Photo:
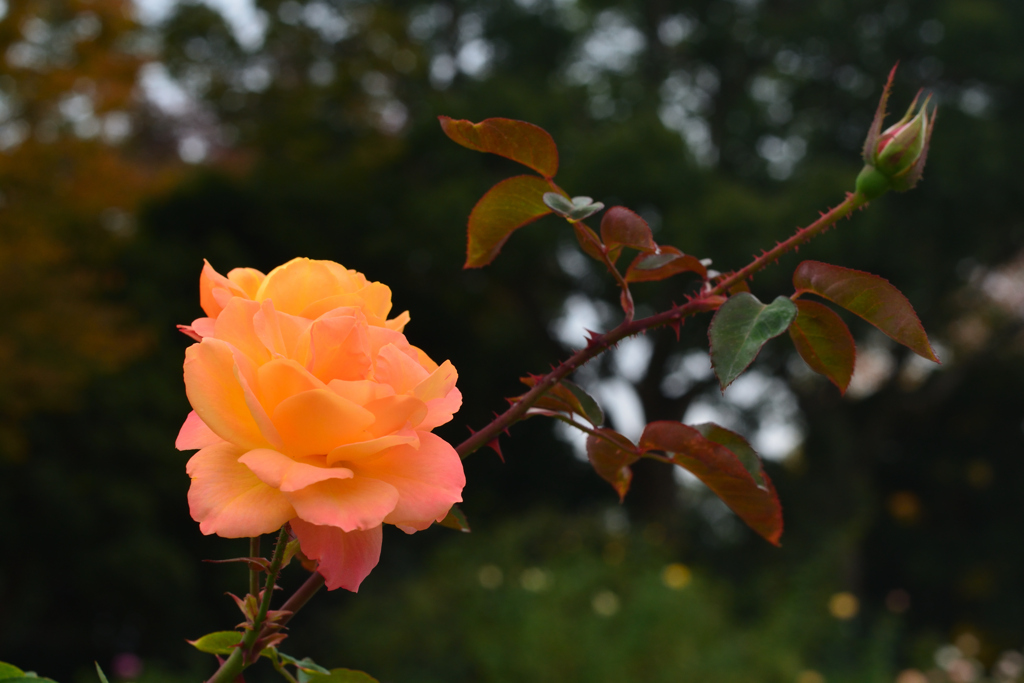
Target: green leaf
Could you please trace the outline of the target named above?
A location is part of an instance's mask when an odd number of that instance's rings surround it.
[[[751,528],[771,543],[778,545],[783,528],[781,507],[773,485],[765,473],[760,472],[761,484],[756,480],[739,455],[726,446],[706,437],[696,429],[671,420],[648,423],[638,445],[644,451],[662,451],[669,455],[674,463],[691,472],[714,492]],[[715,439],[733,442],[720,432],[727,431],[720,428],[708,430]]]
[[[581,415],[590,422],[593,426],[598,427],[604,423],[605,417],[602,409],[595,399],[591,396],[582,388],[578,385],[568,380],[561,380],[559,384],[569,390],[576,399],[576,405],[579,409]]]
[[[789,333],[800,356],[813,370],[827,377],[844,393],[848,387],[855,367],[856,351],[854,339],[844,321],[829,307],[817,302],[799,299],[796,303],[798,310],[797,317],[789,329]]]
[[[723,391],[751,364],[767,341],[785,332],[797,314],[797,307],[790,299],[780,296],[767,306],[750,293],[741,293],[728,299],[718,310],[712,320],[709,331],[712,364]]]
[[[307,657],[300,660],[278,651],[278,657],[283,661],[294,666],[300,670],[309,673],[325,675],[330,675],[331,671],[317,664],[311,659]]]
[[[207,634],[194,641],[185,640],[191,645],[202,652],[219,655],[230,655],[235,648],[241,641],[243,634],[237,631],[222,631]]]
[[[597,401],[578,385],[568,380],[563,379],[545,392],[534,404],[535,408],[556,413],[564,413],[568,415],[579,415],[596,427],[602,426],[604,419],[604,414]],[[531,387],[535,385],[538,377],[532,375],[520,379],[525,384]]]
[[[882,277],[868,273],[815,261],[803,261],[794,272],[793,281],[797,294],[810,293],[816,294],[863,318],[895,341],[907,347],[918,355],[935,362],[939,362],[928,340],[927,335],[911,304],[901,292]]]
[[[664,279],[683,272],[693,272],[697,274],[703,279],[707,279],[707,269],[695,256],[686,255],[677,248],[670,246],[661,246],[656,254],[641,253],[637,255],[626,271],[625,278],[626,282],[656,281]]]
[[[453,505],[444,519],[439,524],[468,534],[471,530],[468,521],[465,515],[457,505]]]
[[[24,677],[24,671],[17,667],[11,664],[3,662],[0,662],[0,680]]]
[[[605,428],[595,430],[601,436],[588,435],[586,446],[588,457],[596,473],[611,484],[622,500],[628,491],[632,477],[630,466],[640,458],[635,445],[624,436],[613,430]]]
[[[726,448],[734,454],[752,477],[760,489],[767,490],[767,486],[760,458],[748,441],[741,435],[714,423],[709,422],[692,426],[705,438]]]
[[[443,130],[452,140],[463,146],[477,151],[493,153],[525,165],[548,179],[552,178],[557,174],[559,160],[557,147],[551,135],[542,128],[526,122],[503,118],[490,118],[475,124],[467,120],[457,120],[441,115],[439,119]]]
[[[542,201],[554,212],[564,217],[570,215],[576,208],[572,200],[565,196],[556,192],[546,192],[542,197]]]
[[[469,217],[467,256],[464,268],[482,267],[492,262],[512,232],[551,212],[550,208],[542,201],[542,195],[552,189],[547,182],[537,177],[524,175],[510,178],[496,184],[475,205]]]
[[[109,683],[107,678],[102,669],[98,663],[94,661],[97,673],[101,683]]]
[[[329,675],[314,675],[309,680],[317,683],[379,683],[376,679],[362,671],[340,668],[330,670]]]
[[[627,247],[639,250],[643,252],[653,252],[657,250],[657,245],[654,241],[651,230],[647,222],[634,212],[622,206],[614,206],[605,213],[601,221],[600,230],[601,239],[610,252],[610,261],[615,262],[623,247]]]

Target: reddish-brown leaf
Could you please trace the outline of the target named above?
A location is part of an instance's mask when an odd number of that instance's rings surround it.
[[[798,315],[788,331],[798,352],[805,362],[815,371],[825,376],[837,386],[842,394],[846,392],[855,367],[856,349],[854,340],[846,324],[834,311],[824,304],[807,300],[797,300]]]
[[[510,178],[496,184],[480,199],[471,212],[468,224],[467,258],[463,268],[483,267],[493,261],[510,234],[517,229],[552,212],[542,201],[543,194],[551,190],[550,185],[541,178],[524,175]]]
[[[610,483],[622,501],[628,490],[631,482],[632,474],[630,466],[638,460],[640,456],[635,445],[622,435],[610,429],[600,428],[595,431],[601,436],[588,435],[586,446],[588,457],[597,474]]]
[[[477,151],[494,153],[522,164],[534,170],[546,178],[551,179],[557,174],[559,160],[557,148],[553,139],[547,131],[533,124],[505,118],[490,118],[475,124],[467,120],[457,120],[441,115],[439,119],[444,131],[451,139],[461,145]]]
[[[685,254],[675,247],[669,246],[660,246],[656,254],[641,253],[635,258],[626,271],[625,278],[626,282],[659,281],[683,272],[693,272],[697,274],[703,279],[707,279],[707,269],[696,257]]]
[[[601,239],[610,252],[610,259],[614,262],[618,257],[623,247],[628,247],[647,253],[658,250],[653,238],[651,230],[647,222],[634,212],[622,206],[614,206],[605,213],[601,221],[600,230]]]
[[[640,440],[639,446],[642,451],[664,451],[677,464],[694,474],[728,505],[745,523],[771,543],[778,545],[783,529],[781,506],[773,486],[765,473],[761,472],[763,486],[758,483],[737,454],[725,446],[704,436],[697,429],[672,421],[659,421],[648,424]]]
[[[899,290],[882,277],[868,273],[815,261],[803,261],[794,272],[793,283],[798,294],[809,292],[819,295],[861,317],[897,342],[905,346],[926,359],[939,362],[930,344],[926,333],[911,304]]]

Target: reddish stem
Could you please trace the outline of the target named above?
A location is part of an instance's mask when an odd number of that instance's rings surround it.
[[[716,310],[725,300],[724,295],[730,288],[771,264],[783,255],[797,248],[868,202],[861,193],[848,194],[844,201],[824,214],[812,224],[800,229],[792,236],[756,258],[740,270],[717,278],[717,283],[683,304],[640,320],[627,319],[605,334],[592,333],[586,347],[576,352],[543,377],[504,412],[460,444],[455,450],[464,458],[497,438],[501,433],[524,416],[527,410],[550,388],[590,360],[625,338],[669,324],[676,324],[688,317],[704,311]]]

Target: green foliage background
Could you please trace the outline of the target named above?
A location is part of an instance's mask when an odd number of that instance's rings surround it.
[[[475,531],[467,537],[443,529],[386,537],[382,562],[358,595],[324,594],[297,620],[285,650],[333,667],[363,668],[384,681],[792,681],[811,668],[830,681],[889,681],[906,666],[929,668],[934,648],[968,631],[980,639],[983,663],[1024,644],[1020,490],[1024,482],[1021,311],[996,304],[980,287],[987,273],[1015,262],[1024,240],[1021,194],[1024,7],[1009,0],[798,2],[794,0],[661,2],[524,1],[259,3],[268,27],[261,47],[242,49],[220,16],[203,5],[183,4],[162,24],[137,30],[160,38],[158,57],[199,103],[185,123],[141,107],[130,149],[140,160],[173,153],[175,131],[198,129],[211,143],[211,157],[147,200],[134,217],[135,231],[96,267],[122,283],[96,296],[123,309],[154,341],[117,373],[98,368],[70,404],[15,416],[20,446],[0,453],[0,659],[63,681],[87,679],[93,662],[129,652],[144,658],[143,680],[183,680],[208,675],[210,665],[182,641],[238,622],[224,590],[244,591],[242,569],[198,561],[242,554],[244,543],[203,537],[187,514],[184,455],[171,446],[188,408],[179,376],[185,340],[173,328],[198,316],[197,281],[204,257],[222,272],[241,265],[267,270],[294,256],[334,259],[392,287],[397,310],[411,310],[411,341],[458,368],[466,406],[441,435],[456,442],[520,391],[519,375],[543,370],[566,353],[551,328],[570,294],[615,304],[614,287],[595,270],[567,271],[556,254],[574,245],[568,226],[550,217],[513,236],[493,267],[463,272],[465,219],[477,198],[496,181],[518,171],[512,163],[459,148],[442,135],[435,116],[519,118],[544,126],[560,145],[562,187],[640,211],[657,227],[656,238],[731,270],[843,197],[860,167],[859,150],[886,72],[899,59],[894,105],[898,111],[920,86],[935,94],[940,117],[923,183],[911,193],[885,197],[799,254],[883,275],[904,291],[947,354],[943,367],[918,383],[897,372],[865,399],[841,399],[832,386],[801,374],[783,337],[761,354],[759,371],[786,379],[797,399],[806,437],[798,454],[768,467],[784,504],[788,529],[778,550],[731,523],[699,491],[679,486],[665,467],[641,467],[624,509],[629,524],[606,523],[616,495],[540,420],[518,425],[502,443],[506,464],[484,451],[467,460],[466,510]],[[677,397],[661,385],[684,349],[706,345],[706,320],[653,335],[649,368],[634,384],[648,419],[680,419],[690,404],[718,393],[706,382]],[[754,291],[765,302],[785,292],[797,256],[755,278]],[[684,297],[687,281],[636,285],[636,300],[655,308]],[[715,154],[702,157],[663,122],[702,122]],[[829,616],[828,597],[842,590],[858,595],[862,609],[850,622]],[[677,592],[662,585],[661,570],[674,561],[693,568],[695,581]],[[323,37],[324,10],[345,18],[348,33],[338,41]],[[545,591],[526,591],[519,579],[531,567],[548,573]],[[605,618],[591,604],[603,590],[616,594],[621,608]],[[482,565],[499,566],[505,581],[490,591],[477,578]],[[622,62],[584,59],[629,46],[644,46]],[[788,175],[768,158],[804,146]],[[910,609],[896,614],[885,603],[896,588],[910,595]],[[469,74],[473,43],[491,58],[480,72]],[[283,579],[286,590],[303,580],[297,569]],[[615,373],[607,361],[596,367],[596,378]]]

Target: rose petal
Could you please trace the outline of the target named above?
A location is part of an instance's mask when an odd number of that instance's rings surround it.
[[[233,348],[225,342],[209,337],[186,349],[186,359],[184,365],[184,377],[187,395],[192,406],[203,422],[221,438],[249,449],[269,446],[247,404],[245,390],[238,380],[253,368],[238,368]],[[245,364],[245,358],[240,356],[237,361]]]
[[[273,420],[283,440],[285,453],[294,457],[325,454],[337,447],[346,443],[365,440],[364,430],[375,421],[373,413],[327,389],[313,389],[289,397],[281,401],[273,413]]]
[[[319,318],[333,309],[341,307],[355,307],[362,311],[371,325],[380,326],[385,325],[387,316],[392,306],[391,298],[392,294],[390,288],[378,282],[368,284],[357,291],[334,294],[312,302],[303,309],[299,315],[312,319]]]
[[[264,483],[283,492],[290,492],[298,490],[315,483],[329,479],[350,479],[354,476],[352,470],[342,467],[326,467],[297,461],[279,452],[269,449],[258,449],[247,452],[239,458],[240,462],[249,468]]]
[[[275,409],[284,399],[302,392],[313,389],[324,388],[324,384],[310,374],[304,367],[294,360],[283,358],[276,358],[259,367],[257,371],[260,403],[267,412],[272,414]]]
[[[466,481],[461,460],[453,447],[441,438],[428,432],[420,432],[420,447],[401,446],[391,449],[364,463],[353,463],[352,468],[356,474],[355,482],[369,476],[387,483],[396,489],[400,497],[393,511],[383,519],[387,523],[408,526],[421,530],[427,528],[433,521],[444,516],[453,504],[462,501],[461,493]]]
[[[376,437],[384,436],[406,428],[415,427],[421,423],[427,413],[427,406],[415,396],[395,395],[372,401],[366,404],[365,408],[374,414],[375,420],[366,431]]]
[[[239,297],[232,297],[227,303],[215,322],[213,336],[232,345],[248,357],[257,365],[267,362],[271,357],[270,351],[256,334],[253,319],[261,307],[258,303]]]
[[[380,398],[395,395],[394,389],[388,385],[368,380],[349,381],[341,380],[331,380],[327,387],[340,396],[361,405]]]
[[[237,295],[245,296],[245,292],[241,287],[219,273],[204,259],[204,265],[200,278],[200,305],[210,318],[216,318],[219,314],[229,299],[225,297]],[[218,295],[217,290],[223,290],[225,294]]]
[[[304,556],[319,562],[317,570],[324,578],[329,591],[340,587],[355,593],[362,582],[379,561],[382,539],[382,527],[378,526],[371,529],[345,532],[333,527],[310,524],[296,518],[292,523],[292,529],[299,540]]]
[[[326,462],[329,466],[339,462],[354,462],[366,459],[384,450],[401,445],[419,446],[419,437],[415,430],[405,430],[404,432],[389,435],[360,442],[348,444],[338,447],[327,454]]]
[[[351,292],[365,285],[365,277],[361,283],[355,276],[360,274],[348,270],[334,262],[311,260],[307,258],[297,258],[271,271],[261,285],[256,298],[261,301],[272,300],[277,310],[293,315],[300,315],[310,304],[332,295]]]
[[[409,311],[404,311],[393,319],[385,321],[385,327],[390,330],[402,333],[405,327],[410,321],[411,317]]]
[[[298,517],[310,523],[337,527],[345,531],[372,528],[381,524],[385,517],[394,510],[399,498],[399,492],[388,483],[374,479],[356,476],[352,479],[330,479],[313,484],[297,491],[284,493],[294,508]]]
[[[410,393],[430,374],[418,362],[405,353],[396,344],[388,344],[380,349],[379,353],[375,359],[374,378],[378,381],[391,385],[398,394]]]
[[[261,342],[273,353],[292,358],[304,366],[308,360],[308,345],[300,343],[312,321],[278,311],[273,302],[268,300],[261,303],[261,310],[254,315],[253,319],[254,329]]]
[[[235,268],[228,272],[227,279],[236,285],[251,299],[255,300],[256,294],[259,288],[266,276],[261,271],[251,268]]]
[[[201,449],[189,460],[186,470],[192,480],[188,495],[191,517],[199,523],[202,534],[215,534],[228,538],[252,537],[273,532],[295,516],[295,511],[282,493],[260,481],[252,471],[237,460],[245,450],[229,443],[224,442]]]
[[[417,385],[413,391],[413,395],[425,402],[427,407],[427,415],[418,426],[421,430],[430,430],[451,420],[462,404],[462,395],[455,387],[458,376],[454,367],[449,361],[445,361],[442,365],[429,376]]]
[[[310,330],[311,357],[309,366],[312,373],[325,383],[335,379],[350,381],[363,380],[369,375],[371,364],[366,330],[367,324],[361,314],[358,318],[354,316],[341,316],[322,318],[314,322]]]
[[[195,319],[191,326],[196,333],[201,338],[215,335],[215,325],[216,319],[207,317]]]
[[[191,411],[187,417],[179,432],[174,446],[179,450],[186,450],[201,449],[211,445],[224,442],[222,438],[216,435],[199,417],[195,411]]]

